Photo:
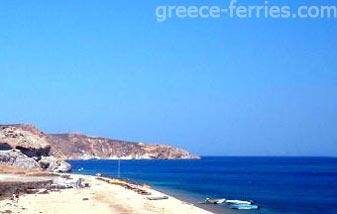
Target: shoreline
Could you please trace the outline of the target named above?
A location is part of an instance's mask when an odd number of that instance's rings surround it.
[[[56,214],[77,213],[124,214],[153,214],[158,213],[167,214],[182,213],[205,214],[214,214],[213,212],[206,210],[184,201],[163,193],[155,189],[147,187],[142,188],[151,195],[142,195],[130,189],[126,189],[121,185],[111,182],[106,182],[114,179],[81,174],[59,174],[62,175],[68,175],[73,179],[77,179],[82,178],[85,183],[89,184],[89,187],[79,188],[63,189],[59,191],[46,191],[42,194],[25,194],[21,195],[18,204],[8,199],[0,200],[0,213],[15,213],[26,214],[45,213]],[[161,197],[168,196],[168,199],[156,200],[148,200],[147,197]],[[104,180],[96,178],[103,178]]]

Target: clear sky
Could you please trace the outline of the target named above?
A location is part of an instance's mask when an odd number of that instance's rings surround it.
[[[182,0],[178,1],[150,0],[83,0],[79,1],[59,0],[52,1],[44,0],[11,0],[0,2],[0,123],[30,123],[49,133],[73,132],[77,131],[92,135],[127,140],[171,144],[201,155],[294,155],[337,156],[337,19],[243,19],[226,17],[217,19],[172,19],[162,23],[156,22],[155,7],[161,5],[213,5],[228,6],[228,0],[218,1]],[[318,4],[332,3],[336,5],[336,1],[314,1]],[[297,1],[285,1],[295,5]],[[303,0],[308,4],[313,1]]]

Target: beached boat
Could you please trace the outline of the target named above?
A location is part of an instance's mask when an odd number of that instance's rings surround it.
[[[235,204],[243,204],[252,205],[253,203],[253,201],[249,201],[237,200],[226,200],[226,203]]]
[[[224,198],[219,199],[215,199],[205,198],[207,199],[203,202],[200,203],[205,204],[221,204],[225,202],[227,200]]]
[[[230,204],[228,207],[232,209],[247,210],[259,210],[260,208],[260,206],[251,204]]]

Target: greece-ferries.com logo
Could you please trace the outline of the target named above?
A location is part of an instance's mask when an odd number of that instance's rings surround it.
[[[303,5],[293,8],[288,5],[270,5],[268,1],[263,1],[261,5],[239,5],[238,0],[231,0],[228,7],[222,7],[217,5],[209,6],[206,5],[202,6],[181,6],[177,5],[163,6],[157,6],[155,9],[156,20],[159,22],[164,22],[170,19],[175,18],[184,19],[188,18],[192,19],[201,18],[210,18],[217,19],[222,17],[237,18],[265,18],[284,19],[291,18],[295,19],[298,18],[303,19],[307,18],[315,19],[319,18],[324,19],[328,19],[337,18],[337,5],[323,5],[317,6],[313,5],[309,6],[307,5]]]

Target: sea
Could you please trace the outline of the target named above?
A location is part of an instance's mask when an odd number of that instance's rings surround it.
[[[238,214],[242,213],[253,214],[337,214],[337,158],[305,157],[203,157],[199,160],[120,160],[120,178],[129,179],[141,183],[145,183],[162,192],[216,213]],[[85,161],[69,161],[73,166],[73,173],[78,173],[92,175],[99,173],[114,177],[118,177],[118,160],[89,160]],[[255,204],[260,205],[261,210],[234,210],[225,205],[198,204],[208,198],[222,198],[242,200],[253,200]]]

